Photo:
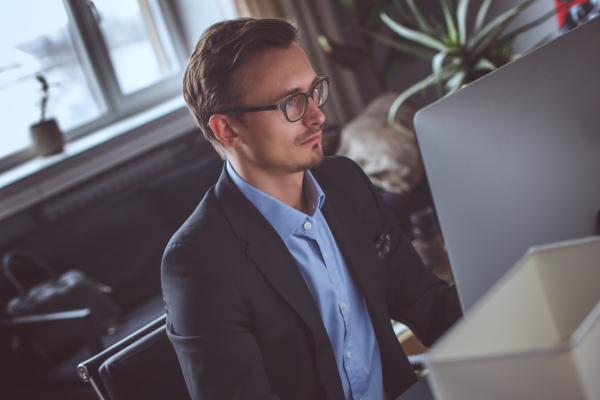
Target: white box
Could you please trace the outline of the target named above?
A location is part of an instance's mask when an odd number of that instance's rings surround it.
[[[584,400],[600,399],[600,238],[594,237],[532,248],[471,310],[467,316],[448,331],[428,355],[427,362],[430,372],[430,381],[435,398],[439,400],[503,399]]]

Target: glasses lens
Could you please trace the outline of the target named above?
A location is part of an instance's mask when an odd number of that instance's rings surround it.
[[[327,80],[322,80],[314,89],[313,94],[313,98],[319,107],[320,107],[326,103],[328,96],[328,84]]]
[[[285,104],[285,108],[286,114],[289,120],[295,121],[301,118],[306,108],[306,98],[303,94],[299,94],[290,98]]]

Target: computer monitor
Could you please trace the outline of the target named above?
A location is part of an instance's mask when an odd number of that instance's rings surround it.
[[[597,17],[420,111],[415,118],[416,133],[463,308],[465,312],[532,246],[597,234],[596,221],[600,204],[600,18]]]

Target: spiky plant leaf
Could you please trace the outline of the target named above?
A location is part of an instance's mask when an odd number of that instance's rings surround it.
[[[395,131],[395,117],[401,105],[410,97],[420,91],[425,90],[430,86],[435,83],[436,79],[435,73],[433,74],[410,87],[397,97],[392,104],[388,113],[388,123],[391,129]],[[456,73],[458,69],[456,63],[452,63],[447,65],[442,72],[442,79],[446,79]]]
[[[458,36],[458,40],[460,45],[464,46],[466,42],[467,34],[466,22],[469,2],[469,0],[460,0],[457,7],[457,16]]]
[[[433,57],[432,64],[432,68],[433,74],[436,78],[435,82],[439,98],[443,96],[442,82],[441,75],[444,62],[449,53],[446,52],[440,52]]]
[[[480,71],[485,70],[492,71],[498,68],[490,61],[484,58],[483,58],[478,61],[478,62],[473,69],[476,71]]]
[[[428,49],[410,42],[395,40],[387,36],[371,31],[365,31],[366,35],[375,39],[397,50],[401,51],[406,52],[412,55],[429,61],[433,58],[436,53]]]
[[[413,0],[405,0],[411,12],[416,23],[416,27],[423,32],[432,35],[433,31],[416,5]]]
[[[447,94],[451,94],[457,90],[462,86],[465,81],[467,74],[465,70],[461,69],[453,74],[448,80],[446,85],[447,93]]]
[[[454,22],[454,17],[452,12],[446,0],[440,0],[442,7],[445,20],[448,32],[448,40],[451,45],[456,45],[458,41],[458,35],[455,23]]]
[[[483,26],[487,12],[493,0],[484,0],[478,12],[473,30],[475,33],[480,31]]]
[[[393,0],[393,3],[396,8],[397,11],[403,19],[407,22],[410,27],[417,27],[417,23],[410,13],[406,11],[402,5],[400,0]]]
[[[525,2],[507,11],[496,18],[483,28],[476,32],[474,34],[467,42],[466,49],[470,51],[479,46],[482,41],[489,39],[490,35],[496,34],[496,36],[503,31],[498,28],[504,28],[513,21],[515,17],[527,7],[538,0],[526,0]]]
[[[519,35],[543,23],[556,15],[556,10],[552,10],[541,17],[531,22],[526,24],[503,36],[499,39],[499,43],[510,41],[514,39]]]
[[[425,46],[435,49],[439,51],[446,51],[450,50],[447,45],[435,39],[427,34],[422,33],[405,27],[399,24],[393,20],[386,14],[382,12],[380,15],[385,24],[389,26],[390,28],[401,36],[407,39],[412,40]]]

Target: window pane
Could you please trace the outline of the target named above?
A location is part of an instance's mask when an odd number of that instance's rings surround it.
[[[153,0],[94,0],[97,16],[122,93],[126,95],[154,84],[171,76],[178,71],[180,67],[157,2]]]
[[[50,95],[47,107],[46,119],[55,118],[64,133],[99,117],[103,112],[88,84],[68,29],[68,20],[62,0],[20,0],[9,2],[3,2],[0,11],[0,74],[0,109],[2,125],[0,132],[0,158],[27,148],[30,143],[28,127],[40,121],[40,112],[41,86],[35,78],[37,72],[43,73],[50,85]]]

